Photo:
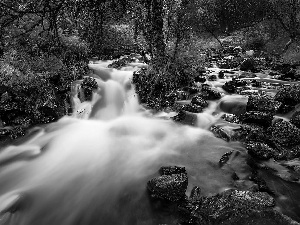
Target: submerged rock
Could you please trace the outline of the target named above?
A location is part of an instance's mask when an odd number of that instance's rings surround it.
[[[225,130],[220,127],[215,126],[211,126],[211,128],[210,129],[213,134],[218,138],[220,138],[228,142],[230,141],[230,136]]]
[[[151,179],[147,184],[148,190],[150,191],[151,195],[151,197],[164,199],[167,200],[174,202],[178,201],[185,198],[185,194],[188,184],[188,178],[186,174],[185,173],[182,173],[178,174],[164,175]]]

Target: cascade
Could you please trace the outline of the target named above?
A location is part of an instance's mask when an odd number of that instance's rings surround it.
[[[174,165],[186,167],[189,177],[188,193],[195,184],[201,187],[203,195],[211,195],[233,187],[232,180],[232,168],[242,178],[249,175],[245,161],[246,153],[237,141],[229,143],[217,138],[210,132],[206,130],[216,120],[212,113],[217,107],[217,103],[212,103],[206,112],[198,115],[198,126],[194,127],[178,124],[170,120],[162,120],[159,115],[155,116],[151,115],[138,104],[138,99],[131,84],[132,72],[137,69],[137,65],[121,70],[110,69],[106,67],[107,62],[89,65],[98,84],[98,89],[93,92],[92,101],[82,101],[78,97],[81,81],[73,82],[72,90],[73,114],[63,118],[42,128],[36,128],[32,130],[31,136],[22,143],[5,147],[0,152],[0,225],[49,225],[58,224],[62,225],[131,224],[154,224],[165,223],[172,224],[172,218],[163,219],[156,216],[151,208],[146,189],[146,181],[157,175],[158,169],[164,165]],[[231,167],[220,169],[218,165],[219,160],[223,154],[230,151],[236,151],[240,153],[231,162]]]

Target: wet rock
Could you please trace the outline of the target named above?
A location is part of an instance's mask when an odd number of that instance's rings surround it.
[[[235,95],[234,97],[233,95],[229,97],[225,96],[221,101],[219,104],[220,109],[224,112],[227,113],[231,114],[238,115],[242,114],[246,112],[247,98],[248,97]]]
[[[185,167],[171,166],[164,166],[162,167],[161,167],[159,171],[160,175],[166,175],[179,174],[184,173],[182,174],[187,174]]]
[[[300,103],[300,85],[289,85],[287,86],[281,87],[278,91],[274,98],[274,100],[279,101],[287,105],[295,105],[299,103]]]
[[[250,95],[248,99],[247,105],[246,108],[247,111],[253,111],[270,112],[274,113],[277,111],[281,104],[280,102],[273,100],[275,99],[270,96],[266,95]]]
[[[218,74],[218,78],[223,79],[225,78],[225,72],[224,71],[220,71]]]
[[[243,71],[250,71],[255,72],[256,70],[255,61],[252,59],[246,59],[241,63],[240,68],[240,70]]]
[[[222,119],[228,122],[233,123],[238,123],[240,122],[238,116],[237,116],[233,114],[226,113],[222,115],[221,118]]]
[[[258,124],[266,127],[270,126],[274,117],[272,113],[268,112],[253,111],[249,111],[245,113],[240,115],[239,118],[239,120],[243,123],[256,123]]]
[[[197,186],[194,186],[191,191],[190,198],[189,196],[190,201],[194,202],[192,203],[199,202],[201,201],[201,188]]]
[[[265,143],[257,142],[249,142],[246,144],[246,148],[248,152],[248,154],[249,154],[258,159],[265,160],[272,158],[275,158],[277,155],[277,151],[272,148],[266,144]]]
[[[292,116],[290,120],[291,123],[297,127],[300,128],[300,111],[296,111],[298,112],[295,112]]]
[[[228,142],[230,141],[230,136],[225,130],[220,127],[215,126],[211,126],[211,128],[210,129],[213,134],[218,138],[220,138]]]
[[[196,114],[184,111],[181,110],[176,116],[172,117],[173,120],[182,124],[194,126],[197,124],[197,116]]]
[[[203,107],[200,106],[195,104],[185,104],[187,105],[183,105],[181,109],[181,110],[194,113],[201,113],[203,111]]]
[[[291,123],[287,121],[281,120],[277,120],[272,126],[268,128],[268,132],[270,132],[272,141],[279,144],[283,146],[293,146],[299,144],[300,144],[300,129]]]
[[[231,140],[244,142],[245,141],[247,140],[249,135],[250,135],[254,132],[256,132],[260,134],[264,134],[265,132],[265,131],[264,127],[261,126],[256,124],[242,124],[239,129],[235,129],[233,135],[231,136]],[[264,137],[265,136],[261,137],[264,138]]]
[[[84,79],[81,84],[81,88],[83,89],[84,95],[84,101],[91,101],[92,99],[92,94],[93,90],[97,89],[98,87],[98,85],[95,79],[91,77],[88,77],[84,78]],[[81,97],[80,99],[82,99]]]
[[[229,93],[235,93],[237,91],[237,87],[240,87],[248,85],[246,84],[248,83],[244,80],[234,79],[231,80],[233,81],[229,81],[225,83],[222,87],[223,89]]]
[[[170,94],[169,94],[168,98],[172,98],[176,101],[183,100],[187,100],[189,96],[189,93],[187,91],[181,90],[177,90],[175,91]]]
[[[221,98],[222,96],[220,92],[216,90],[209,88],[202,88],[202,90],[200,94],[197,95],[199,96],[206,100],[217,100]]]
[[[208,78],[209,81],[216,81],[217,80],[217,76],[215,75],[209,75]]]
[[[147,183],[147,187],[151,194],[151,197],[155,198],[159,198],[175,202],[185,198],[185,195],[186,189],[188,185],[188,178],[186,174],[184,173],[180,173],[182,174],[163,175],[152,179]]]
[[[209,105],[207,101],[200,96],[194,96],[191,100],[191,104],[195,104],[203,108],[207,107]]]

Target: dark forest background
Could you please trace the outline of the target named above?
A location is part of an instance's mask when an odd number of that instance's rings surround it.
[[[9,133],[12,138],[23,134],[25,129],[32,125],[51,122],[70,112],[70,86],[72,81],[82,78],[88,72],[87,63],[93,59],[116,59],[123,55],[134,53],[151,56],[150,66],[146,74],[151,81],[155,81],[152,89],[158,88],[164,90],[163,94],[189,82],[205,64],[208,50],[224,48],[229,45],[240,46],[246,50],[252,49],[264,56],[288,63],[300,63],[299,45],[300,25],[300,1],[296,0],[142,0],[22,0],[18,1],[8,0],[0,0],[0,109],[1,127],[14,126],[13,130],[1,129],[3,135]]]

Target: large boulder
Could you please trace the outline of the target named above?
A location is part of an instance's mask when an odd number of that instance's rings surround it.
[[[279,108],[281,104],[280,102],[273,100],[275,99],[270,96],[266,95],[250,95],[248,99],[248,100],[246,108],[247,111],[253,111],[270,112],[275,113]]]
[[[278,120],[277,122],[276,120],[272,126],[268,128],[268,130],[271,136],[272,141],[279,144],[279,145],[286,146],[294,146],[300,144],[300,129],[291,123],[287,121],[282,120]]]
[[[296,85],[291,85],[285,86],[279,89],[279,90],[276,95],[275,94],[274,100],[279,101],[287,105],[295,105],[299,103],[300,103],[300,85],[298,84]]]
[[[272,158],[276,158],[278,154],[276,150],[267,145],[267,144],[259,142],[250,142],[246,144],[246,148],[248,152],[248,154],[252,155],[254,157],[262,160],[266,160]]]

